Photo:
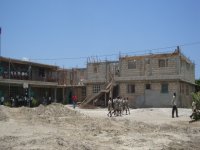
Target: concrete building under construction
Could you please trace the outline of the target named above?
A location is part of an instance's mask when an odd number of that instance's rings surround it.
[[[174,51],[170,53],[156,54],[151,54],[139,56],[128,56],[120,57],[119,61],[113,62],[106,61],[104,62],[99,62],[89,63],[87,66],[87,79],[85,82],[87,90],[87,97],[82,104],[97,103],[106,106],[108,98],[109,97],[115,98],[117,96],[128,97],[130,106],[135,108],[142,107],[170,107],[173,93],[176,92],[178,101],[178,107],[189,107],[192,101],[190,93],[195,91],[195,66],[193,62],[186,57],[180,52],[179,47]]]
[[[65,104],[72,103],[72,95],[77,95],[79,101],[83,106],[87,104],[106,106],[109,97],[114,98],[118,96],[128,97],[130,106],[134,108],[143,107],[170,107],[170,103],[173,93],[176,92],[178,101],[178,107],[189,107],[191,104],[191,97],[190,93],[195,91],[195,67],[194,63],[181,53],[178,46],[177,49],[170,53],[152,54],[136,56],[120,56],[118,61],[87,61],[87,68],[77,68],[67,69],[56,66],[43,64],[32,62],[0,57],[0,96],[7,98],[11,96],[22,95],[24,94],[24,89],[28,88],[29,96],[33,96],[41,102],[43,97],[51,96],[55,102],[60,102]]]

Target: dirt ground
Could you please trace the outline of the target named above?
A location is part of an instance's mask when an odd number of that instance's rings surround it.
[[[76,108],[74,111],[71,105],[66,106],[59,104],[52,104],[48,106],[41,105],[36,108],[28,108],[24,107],[16,108],[11,108],[3,106],[0,106],[0,150],[8,149],[11,150],[69,150],[130,150],[135,149],[137,150],[150,149],[154,150],[159,149],[200,149],[200,122],[189,123],[190,119],[188,115],[192,114],[190,109],[183,109],[179,108],[179,118],[171,118],[171,108],[157,108],[135,109],[131,109],[131,114],[120,117],[107,117],[107,109],[97,108],[99,109],[84,109]]]

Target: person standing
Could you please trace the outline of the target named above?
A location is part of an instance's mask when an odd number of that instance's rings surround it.
[[[123,110],[123,102],[122,97],[119,97],[119,115],[122,116]]]
[[[117,115],[117,98],[114,98],[113,101],[113,110],[112,115],[113,113],[116,117]]]
[[[174,93],[172,99],[171,104],[172,102],[172,118],[174,118],[174,111],[176,111],[176,117],[178,117],[178,110],[176,104],[176,93]]]
[[[4,105],[4,97],[2,95],[1,99],[0,103],[2,104],[0,105]]]
[[[73,107],[75,109],[77,101],[77,96],[75,94],[73,97],[72,95]]]
[[[125,101],[125,104],[126,116],[128,111],[130,116],[130,111],[129,107],[128,96]]]
[[[53,103],[52,102],[51,96],[49,96],[49,104]]]

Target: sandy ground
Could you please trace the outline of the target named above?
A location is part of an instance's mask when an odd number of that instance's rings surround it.
[[[18,108],[11,108],[3,106],[0,106],[0,150],[8,149],[21,150],[66,150],[128,150],[137,149],[141,150],[146,149],[194,149],[200,149],[200,122],[189,123],[190,119],[188,116],[192,113],[190,109],[179,109],[179,118],[171,118],[171,108],[157,108],[135,109],[131,109],[131,114],[120,117],[107,117],[107,109],[97,108],[99,109],[81,109],[77,108],[74,110],[71,105],[52,104],[48,106],[40,106],[36,108],[28,108],[24,107]]]

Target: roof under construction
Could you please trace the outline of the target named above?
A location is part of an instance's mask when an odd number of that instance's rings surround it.
[[[155,54],[151,54],[139,56],[128,56],[120,57],[121,60],[143,60],[147,58],[159,58],[157,59],[170,58],[180,56],[181,60],[183,60],[189,63],[192,63],[191,60],[184,55],[180,52],[179,48],[178,48],[173,52],[169,53]]]
[[[120,59],[125,60],[142,60],[146,58],[161,58],[174,57],[178,56],[180,53],[180,51],[176,50],[174,52],[170,53],[155,54],[151,54],[139,56],[130,56],[120,57]]]

